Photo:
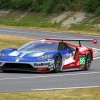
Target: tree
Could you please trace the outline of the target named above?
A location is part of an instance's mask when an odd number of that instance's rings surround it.
[[[6,9],[10,8],[11,0],[0,0],[0,9]]]
[[[84,10],[88,12],[91,12],[92,14],[92,12],[96,14],[97,15],[99,15],[100,13],[100,0],[84,0],[83,4],[84,6]]]

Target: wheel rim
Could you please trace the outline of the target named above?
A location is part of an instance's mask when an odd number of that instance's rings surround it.
[[[55,62],[55,68],[59,71],[60,71],[62,62],[61,61],[61,57],[59,56],[57,56]]]

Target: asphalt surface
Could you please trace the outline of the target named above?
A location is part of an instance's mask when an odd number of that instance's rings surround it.
[[[21,36],[29,38],[29,37],[34,39],[35,38],[43,39],[46,38],[55,38],[72,39],[92,39],[96,38],[98,40],[98,44],[97,45],[93,45],[92,43],[85,42],[81,43],[86,46],[88,46],[94,48],[96,52],[95,53],[95,57],[93,62],[89,71],[74,71],[70,72],[52,73],[34,73],[18,72],[4,73],[0,73],[0,92],[8,92],[23,91],[46,90],[59,89],[76,88],[92,87],[96,87],[100,86],[100,51],[100,36],[87,35],[75,34],[71,33],[53,32],[44,31],[32,30],[21,29],[13,28],[0,28],[0,34],[4,34],[11,35]]]

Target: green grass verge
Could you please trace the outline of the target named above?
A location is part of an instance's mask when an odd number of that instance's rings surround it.
[[[100,16],[95,17],[97,16],[95,16],[89,17],[80,23],[79,24],[75,24],[71,25],[72,26],[68,29],[66,28],[62,28],[61,26],[61,22],[59,23],[51,23],[50,20],[55,17],[61,14],[59,14],[59,13],[47,15],[43,13],[40,13],[30,12],[24,17],[20,20],[18,20],[25,12],[26,11],[21,11],[15,10],[17,11],[12,11],[6,15],[4,16],[0,16],[0,23],[1,27],[3,25],[9,26],[28,27],[32,27],[47,28],[54,28],[61,31],[82,31],[96,33],[99,35],[100,35],[100,28],[93,26],[95,24],[100,24]],[[63,22],[65,20],[64,18]]]
[[[16,26],[20,26],[35,27],[48,27],[46,28],[50,27],[54,27],[52,28],[59,27],[60,27],[60,24],[56,23],[53,24],[48,21],[53,18],[55,15],[48,15],[41,13],[35,13],[31,12],[26,15],[25,17],[20,20],[18,20],[22,14],[20,11],[13,11],[11,12],[5,16],[0,16],[0,25]]]
[[[88,24],[81,23],[79,24],[72,24],[70,28],[68,29],[71,30],[81,31],[92,32],[92,33],[95,32],[93,33],[97,32],[99,35],[100,33],[100,29],[99,28]]]
[[[30,39],[22,37],[11,36],[5,35],[0,35],[0,49],[9,48],[17,48],[26,43],[32,40],[33,39]]]
[[[98,26],[94,26],[94,24],[100,24],[100,16],[96,17],[97,16],[93,16],[89,17],[81,22],[77,24],[72,24],[70,28],[68,29],[70,30],[74,30],[85,31],[89,32],[87,31],[94,32],[98,32],[96,33],[100,34],[100,28]]]
[[[100,87],[97,88],[93,88],[79,89],[74,89],[60,90],[44,91],[26,92],[22,92],[6,93],[0,93],[0,100],[100,100]]]
[[[96,88],[92,88],[80,89],[72,89],[60,90],[44,91],[39,91],[35,92],[37,91],[31,92],[21,92],[5,93],[0,93],[0,100],[100,100],[100,87]],[[7,48],[17,48],[24,44],[25,43],[29,42],[30,41],[34,39],[30,39],[22,37],[11,36],[5,35],[0,35],[0,49]]]

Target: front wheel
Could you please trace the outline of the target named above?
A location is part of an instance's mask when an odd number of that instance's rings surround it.
[[[89,70],[92,62],[92,55],[88,50],[87,56],[86,54],[86,58],[84,70]]]
[[[57,54],[55,58],[54,68],[54,72],[60,72],[61,71],[62,63],[62,58],[60,54]]]

